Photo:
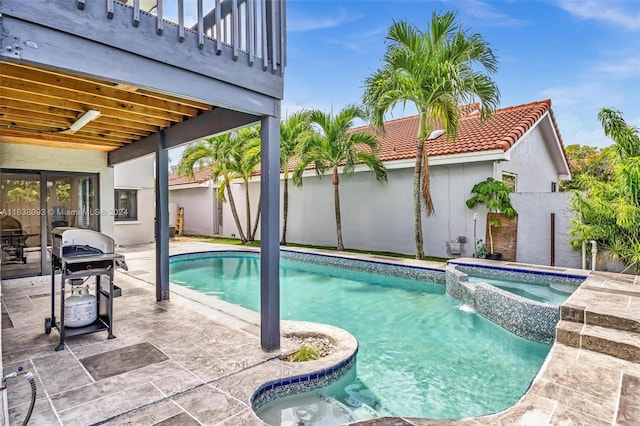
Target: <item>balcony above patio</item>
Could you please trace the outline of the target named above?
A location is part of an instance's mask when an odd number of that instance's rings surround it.
[[[63,0],[1,0],[0,5],[0,82],[3,90],[0,94],[0,143],[43,145],[62,148],[92,149],[111,152],[127,147],[123,152],[112,152],[108,158],[111,164],[151,152],[140,148],[141,142],[166,129],[166,149],[199,138],[259,121],[262,116],[279,116],[279,102],[283,96],[283,75],[286,61],[285,22],[284,1],[258,0]],[[67,131],[80,115],[91,109],[100,110],[100,116],[75,132]]]

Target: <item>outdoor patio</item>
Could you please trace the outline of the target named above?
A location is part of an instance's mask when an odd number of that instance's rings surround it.
[[[12,372],[20,365],[35,374],[38,398],[29,425],[131,424],[162,425],[216,424],[247,425],[262,424],[250,408],[250,396],[260,385],[276,378],[309,373],[337,364],[356,350],[356,342],[346,333],[332,327],[305,323],[283,322],[283,333],[308,330],[329,334],[341,343],[337,352],[322,360],[304,363],[291,363],[280,360],[280,355],[293,349],[293,343],[283,338],[281,351],[269,353],[260,350],[259,314],[174,285],[169,301],[155,302],[154,245],[117,250],[126,255],[129,271],[116,273],[115,284],[122,288],[122,296],[114,300],[114,340],[108,340],[104,332],[66,339],[66,349],[55,353],[59,333],[44,334],[44,318],[50,316],[50,277],[37,277],[2,281],[2,355],[3,375]],[[366,424],[420,425],[435,424],[601,424],[636,425],[640,420],[640,277],[595,274],[570,298],[563,309],[559,338],[529,391],[515,406],[501,413],[481,418],[453,421],[432,421],[424,419],[375,419]],[[27,380],[20,376],[7,382],[8,424],[21,424],[29,406],[30,390]],[[171,243],[171,253],[198,252],[231,247],[198,242]]]

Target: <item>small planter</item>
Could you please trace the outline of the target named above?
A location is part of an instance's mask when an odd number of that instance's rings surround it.
[[[502,253],[488,253],[485,258],[491,260],[498,260],[498,261],[502,259]]]
[[[310,361],[322,358],[334,352],[336,348],[336,342],[331,338],[322,334],[312,333],[290,333],[283,337],[288,338],[301,346],[294,352],[280,357],[281,360],[292,362],[299,362]]]

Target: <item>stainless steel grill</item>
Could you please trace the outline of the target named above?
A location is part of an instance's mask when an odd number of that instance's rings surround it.
[[[115,338],[112,331],[113,298],[119,296],[121,291],[113,282],[115,269],[119,267],[128,269],[123,255],[114,252],[115,244],[113,239],[101,233],[87,229],[63,227],[57,227],[52,230],[52,246],[51,253],[52,267],[51,290],[51,317],[45,319],[45,333],[49,334],[54,326],[60,333],[60,341],[55,350],[63,350],[65,338],[104,330],[108,332],[108,339]],[[73,288],[77,286],[83,286],[90,277],[95,277],[95,288],[92,295],[87,285],[85,295],[93,300],[87,309],[90,313],[88,319],[80,315],[76,316],[74,311],[69,304],[68,312],[65,309],[65,301],[66,286],[70,285],[72,289],[72,295],[68,300],[73,300]],[[56,322],[55,309],[55,270],[61,270],[62,280],[60,291],[59,316]],[[69,313],[70,318],[69,325],[65,326],[65,317]]]
[[[67,227],[57,227],[52,230],[52,258],[55,267],[61,267],[66,268],[74,272],[81,270],[100,269],[106,269],[110,267],[121,267],[126,270],[127,266],[123,255],[114,252],[115,244],[113,239],[103,234],[93,230]]]

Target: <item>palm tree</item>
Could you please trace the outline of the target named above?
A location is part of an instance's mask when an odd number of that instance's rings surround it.
[[[573,237],[572,246],[578,250],[584,240],[596,240],[601,251],[610,258],[623,262],[629,270],[640,271],[640,129],[626,123],[619,111],[603,107],[598,116],[606,134],[616,143],[612,146],[616,153],[612,179],[604,182],[594,176],[584,176],[584,192],[574,192],[572,199],[572,206],[580,220],[574,220],[569,232]]]
[[[247,241],[254,241],[257,230],[261,212],[261,195],[259,195],[254,227],[251,227],[251,213],[249,187],[249,182],[255,171],[259,168],[261,159],[260,155],[261,143],[259,127],[254,126],[245,128],[235,131],[235,149],[232,150],[233,160],[230,165],[237,177],[241,178],[244,184],[245,192],[246,228]]]
[[[631,157],[640,157],[640,144],[639,129],[626,123],[620,111],[605,107],[598,113],[598,117],[603,127],[606,136],[610,137],[615,143],[615,147],[621,159],[624,160]]]
[[[348,132],[353,126],[355,118],[365,119],[366,115],[364,110],[354,105],[345,108],[334,117],[318,110],[310,111],[310,120],[315,130],[314,134],[305,140],[301,152],[301,159],[294,171],[293,179],[296,185],[302,185],[302,174],[308,166],[313,163],[318,176],[322,176],[328,168],[332,170],[334,190],[334,204],[336,221],[337,241],[337,250],[344,250],[342,236],[339,191],[339,166],[343,166],[343,174],[348,177],[354,173],[356,164],[361,163],[365,165],[374,172],[376,179],[380,182],[385,182],[387,178],[386,170],[382,162],[377,156],[379,142],[373,135],[363,132]]]
[[[194,178],[194,167],[201,168],[211,166],[212,170],[211,177],[213,181],[219,183],[216,193],[216,199],[225,203],[228,197],[231,210],[241,240],[244,244],[249,240],[242,229],[230,184],[233,179],[243,179],[246,191],[247,233],[250,237],[250,208],[248,194],[248,181],[251,177],[251,173],[259,163],[260,154],[260,143],[259,132],[253,127],[242,129],[236,132],[228,133],[209,138],[189,145],[182,154],[181,160],[177,168],[179,173]]]
[[[394,22],[387,35],[387,50],[383,58],[383,66],[365,81],[364,105],[370,110],[373,125],[383,130],[385,114],[399,104],[413,103],[418,110],[419,118],[413,188],[414,223],[416,244],[416,258],[424,259],[421,211],[423,201],[427,217],[434,213],[429,182],[428,155],[424,147],[425,142],[438,122],[442,124],[449,140],[455,140],[461,112],[458,105],[470,104],[478,98],[481,104],[481,116],[486,119],[499,103],[499,92],[497,86],[488,76],[497,70],[497,60],[489,46],[479,34],[469,34],[456,23],[454,14],[449,12],[442,15],[434,13],[428,30],[424,32],[405,22]]]
[[[301,147],[304,140],[310,135],[312,130],[308,111],[300,111],[289,116],[287,120],[280,123],[280,165],[283,171],[284,180],[283,201],[283,224],[281,245],[287,245],[286,239],[288,215],[288,191],[289,169],[289,164],[291,160],[300,154]]]

